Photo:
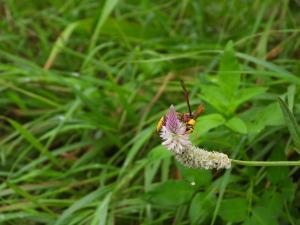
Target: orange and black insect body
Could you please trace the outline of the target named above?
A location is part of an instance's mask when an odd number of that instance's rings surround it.
[[[165,116],[161,117],[158,123],[156,129],[158,133],[165,124],[165,117],[163,117]]]
[[[188,133],[192,133],[194,131],[194,127],[196,123],[197,118],[201,115],[200,114],[204,112],[204,107],[201,105],[200,105],[195,112],[191,113],[193,114],[188,113],[184,113],[182,116],[181,121],[183,121],[186,125],[186,132]]]
[[[184,84],[183,80],[180,80],[182,88],[183,88],[185,98],[189,112],[188,113],[184,113],[182,117],[182,121],[186,124],[186,131],[187,133],[191,133],[194,131],[194,127],[196,123],[197,118],[201,115],[200,114],[204,112],[204,106],[200,105],[195,112],[192,113],[189,101],[189,95],[187,90]]]
[[[185,86],[183,81],[181,79],[181,85],[183,89],[185,98],[189,112],[187,113],[177,113],[177,116],[179,120],[185,123],[186,127],[186,131],[187,133],[191,133],[194,131],[194,127],[196,123],[197,118],[201,115],[200,114],[204,112],[204,106],[200,105],[195,112],[192,113],[189,101],[189,95],[187,90]],[[159,132],[162,127],[163,125],[164,127],[165,120],[165,116],[161,117],[157,125],[157,132]]]

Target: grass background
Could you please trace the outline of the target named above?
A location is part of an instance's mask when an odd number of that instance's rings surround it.
[[[231,1],[185,0],[181,1],[133,0],[128,1],[108,0],[104,1],[88,0],[35,0],[1,0],[0,5],[0,98],[1,120],[0,157],[0,224],[51,224],[55,225],[92,224],[236,224],[251,225],[300,224],[299,167],[261,168],[236,166],[227,171],[211,171],[186,169],[176,163],[172,157],[160,144],[160,140],[155,131],[156,123],[172,103],[178,111],[186,111],[184,99],[178,80],[183,78],[189,90],[192,108],[204,103],[207,111],[199,118],[193,137],[193,142],[210,150],[218,149],[237,159],[248,160],[299,160],[297,134],[290,135],[285,118],[278,103],[278,96],[286,101],[288,109],[294,113],[296,120],[300,118],[299,90],[300,56],[299,44],[300,4],[297,0]]]

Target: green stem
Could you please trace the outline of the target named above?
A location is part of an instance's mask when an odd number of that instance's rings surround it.
[[[298,161],[247,161],[231,159],[231,163],[234,164],[238,165],[251,166],[300,166],[300,160]]]

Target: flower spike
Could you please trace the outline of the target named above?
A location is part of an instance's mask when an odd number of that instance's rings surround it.
[[[165,124],[162,128],[160,133],[160,137],[161,137],[163,141],[162,143],[166,148],[175,153],[182,153],[184,149],[185,150],[187,146],[191,147],[192,145],[186,132],[185,124],[178,120],[176,112],[175,109],[173,105],[172,104],[165,118]]]
[[[165,124],[162,128],[160,134],[161,139],[162,137],[162,145],[163,145],[174,154],[176,159],[180,162],[187,167],[193,168],[216,169],[221,169],[225,168],[227,169],[231,167],[231,161],[226,154],[221,153],[213,151],[214,152],[207,151],[203,149],[193,146],[189,139],[189,135],[186,131],[186,125],[178,119],[175,107],[171,105],[167,114],[165,117]]]

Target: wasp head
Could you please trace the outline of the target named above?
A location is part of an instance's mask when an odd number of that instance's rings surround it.
[[[186,123],[187,122],[191,119],[192,119],[192,116],[188,113],[184,113],[182,117],[182,121]]]

